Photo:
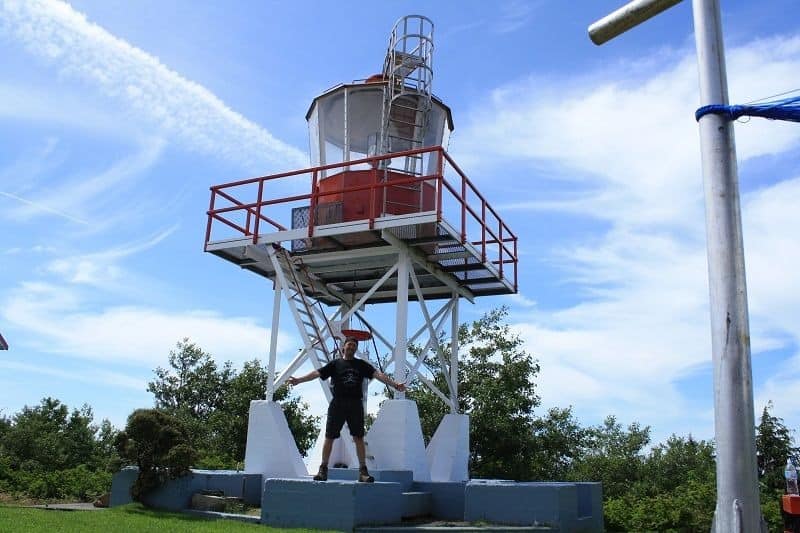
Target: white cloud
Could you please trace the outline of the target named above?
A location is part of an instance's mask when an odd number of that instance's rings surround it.
[[[655,425],[655,431],[691,431],[705,439],[713,434],[708,405],[686,395],[680,382],[711,365],[702,179],[697,128],[693,115],[698,99],[695,52],[686,50],[680,54],[664,54],[646,66],[621,63],[575,80],[532,78],[501,87],[476,109],[458,143],[456,159],[465,168],[479,168],[478,174],[521,177],[519,169],[548,168],[547,177],[527,176],[509,185],[517,191],[512,205],[500,207],[534,211],[541,221],[548,212],[600,219],[609,228],[595,238],[554,244],[546,260],[562,269],[563,280],[576,287],[578,303],[552,312],[515,307],[516,329],[543,364],[539,385],[545,405],[573,405],[580,414],[597,420],[609,413]],[[751,311],[751,330],[754,353],[800,344],[800,276],[797,269],[800,251],[794,230],[799,224],[800,183],[793,176],[797,169],[786,170],[742,199]],[[800,37],[792,36],[754,42],[728,51],[732,102],[743,102],[792,88],[783,86],[800,68]],[[736,127],[739,160],[756,166],[759,156],[783,154],[799,144],[800,132],[795,125],[756,119]],[[781,382],[793,390],[800,376],[793,372],[768,379],[756,395],[776,394]],[[800,417],[796,409],[776,404],[778,415]],[[525,297],[539,299],[534,286]]]
[[[51,261],[45,265],[45,271],[61,276],[67,283],[84,284],[119,291],[123,289],[141,291],[141,283],[137,283],[136,276],[118,264],[123,259],[135,254],[151,249],[169,237],[179,227],[175,225],[157,233],[144,241],[139,243],[132,243],[97,252],[72,256],[60,257]]]
[[[231,360],[236,364],[255,358],[266,359],[270,330],[259,325],[255,319],[247,317],[227,317],[213,311],[199,310],[171,311],[138,306],[115,306],[90,312],[78,293],[67,288],[39,282],[27,282],[13,290],[3,303],[0,315],[6,323],[26,333],[16,337],[17,345],[33,347],[43,352],[150,368],[165,364],[167,354],[181,338],[187,337],[214,356],[217,361]],[[279,336],[279,350],[283,352],[295,345],[290,337],[280,331]]]
[[[66,77],[80,79],[95,87],[105,95],[125,104],[133,114],[145,118],[158,127],[160,135],[178,140],[191,149],[220,156],[254,170],[263,171],[265,166],[275,168],[304,166],[308,161],[303,152],[277,139],[267,131],[237,113],[204,87],[184,78],[164,65],[155,57],[112,35],[63,2],[55,0],[3,0],[0,4],[0,31],[20,43],[31,53],[58,67],[60,73]]]
[[[127,185],[143,177],[161,156],[165,144],[163,140],[156,138],[142,143],[138,151],[113,163],[110,167],[101,172],[90,174],[81,172],[69,179],[59,180],[55,179],[44,182],[39,188],[30,190],[29,194],[35,201],[8,192],[0,191],[0,195],[16,200],[21,205],[3,211],[3,216],[15,221],[25,221],[42,214],[55,215],[83,225],[89,225],[88,219],[97,219],[97,223],[91,226],[94,231],[106,226],[109,222],[102,215],[107,212],[127,212],[120,207],[122,197],[131,202],[130,189]],[[22,189],[30,189],[28,176],[16,176]]]
[[[488,102],[481,102],[454,149],[463,167],[479,168],[504,162],[552,163],[557,170],[546,177],[581,186],[585,189],[565,199],[563,191],[538,194],[529,202],[515,201],[515,207],[548,208],[613,220],[617,223],[685,225],[702,213],[698,133],[693,114],[699,102],[695,53],[687,51],[679,60],[665,53],[660,73],[628,63],[577,78],[557,79],[534,77],[496,89]],[[784,85],[800,67],[800,37],[760,41],[729,52],[729,70],[732,101],[750,100],[791,88]],[[737,128],[738,155],[741,160],[785,151],[799,142],[800,132],[794,125],[756,119]],[[537,187],[535,176],[527,184]]]
[[[101,384],[113,388],[124,388],[139,391],[147,390],[147,381],[132,378],[124,374],[109,371],[85,368],[80,371],[69,371],[58,368],[47,367],[10,361],[0,361],[0,367],[11,371],[37,374],[66,380],[87,383],[94,385]]]

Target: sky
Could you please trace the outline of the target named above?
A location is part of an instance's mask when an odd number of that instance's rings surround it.
[[[447,150],[519,237],[519,294],[461,303],[460,320],[471,321],[501,304],[509,307],[509,323],[542,367],[536,382],[541,408],[571,406],[583,425],[598,424],[607,416],[651,426],[655,443],[673,434],[713,438],[713,394],[704,211],[698,130],[693,114],[700,103],[690,2],[684,2],[600,48],[588,40],[587,26],[623,4],[616,0],[578,0],[567,8],[558,0],[332,2],[296,1],[0,0],[0,331],[12,348],[0,354],[0,415],[9,416],[49,395],[75,408],[85,403],[120,428],[132,409],[154,405],[146,386],[177,342],[186,336],[223,363],[267,357],[273,293],[271,283],[202,251],[210,185],[309,166],[306,112],[313,98],[331,86],[380,72],[391,25],[404,14],[424,14],[435,22],[434,93],[452,109],[456,128]],[[755,119],[735,124],[749,300],[755,409],[757,416],[769,400],[790,428],[800,428],[800,252],[795,228],[800,225],[800,126]],[[722,11],[731,102],[743,103],[799,89],[800,23],[791,16],[797,0],[723,0]],[[302,344],[289,320],[279,328],[279,363],[286,363]],[[298,389],[317,415],[324,411],[320,390]],[[373,305],[368,311],[386,320],[386,312]]]

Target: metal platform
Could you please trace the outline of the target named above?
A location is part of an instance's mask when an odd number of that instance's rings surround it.
[[[352,304],[371,292],[364,303],[392,302],[397,298],[397,276],[393,269],[401,252],[409,253],[420,290],[409,290],[409,299],[416,300],[420,293],[425,300],[450,298],[454,291],[471,301],[480,296],[517,293],[517,238],[486,202],[440,146],[411,152],[439,154],[439,172],[407,179],[411,183],[423,183],[432,190],[436,200],[434,210],[401,214],[387,214],[377,201],[370,202],[363,219],[324,224],[308,219],[311,209],[320,220],[320,206],[326,206],[324,195],[319,193],[318,176],[382,160],[377,157],[212,187],[205,250],[266,278],[275,280],[276,271],[266,252],[267,246],[280,246],[290,251],[294,265],[307,274],[306,295],[328,305]],[[280,178],[295,178],[301,174],[311,175],[311,194],[266,200],[264,190]],[[373,199],[386,196],[387,189],[398,185],[381,181],[378,169],[374,183],[338,190],[337,195],[369,193]],[[276,218],[305,208],[304,226],[290,229],[276,222]],[[456,183],[444,178],[446,161],[457,172]],[[214,239],[213,234],[221,229],[235,234],[228,238]],[[256,198],[240,198],[237,193],[255,194]],[[265,233],[259,230],[265,226],[277,231]],[[215,205],[222,200],[229,204],[221,208]]]

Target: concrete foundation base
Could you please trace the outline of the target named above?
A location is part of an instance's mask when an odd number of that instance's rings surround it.
[[[188,509],[193,494],[203,491],[220,491],[225,496],[242,497],[249,505],[261,505],[261,523],[273,526],[330,529],[345,531],[371,526],[400,525],[403,518],[426,516],[432,520],[441,520],[489,523],[509,531],[532,527],[556,531],[593,533],[603,531],[602,489],[600,483],[518,483],[510,481],[476,480],[465,482],[415,481],[411,470],[372,470],[376,483],[357,483],[357,469],[330,468],[328,482],[315,482],[309,479],[263,478],[259,475],[240,472],[195,470],[185,477],[170,481],[147,496],[144,503],[154,507],[176,511]],[[122,470],[114,476],[110,501],[111,507],[131,502],[130,489],[137,474],[136,468]]]

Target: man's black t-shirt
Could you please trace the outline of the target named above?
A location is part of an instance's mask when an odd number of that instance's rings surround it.
[[[331,377],[333,386],[333,394],[335,398],[349,398],[362,399],[362,383],[364,378],[372,379],[376,369],[366,361],[356,358],[349,360],[342,358],[337,358],[319,369],[320,378],[324,380]]]

